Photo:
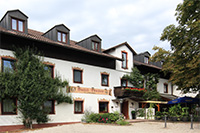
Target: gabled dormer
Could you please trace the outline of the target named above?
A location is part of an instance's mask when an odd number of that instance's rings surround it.
[[[144,63],[149,64],[149,57],[152,55],[147,51],[143,53],[141,53],[139,54],[134,56],[134,60]]]
[[[27,35],[28,31],[28,17],[23,13],[19,10],[10,10],[9,12],[8,10],[1,20],[0,23],[1,26],[8,30],[11,30],[19,32],[26,33]]]
[[[76,43],[76,44],[85,48],[99,52],[101,52],[101,38],[100,37],[96,35],[93,35],[89,37]]]
[[[45,33],[44,32],[43,36],[48,38],[54,41],[60,42],[64,44],[70,44],[70,29],[69,29],[63,24],[59,24],[61,25],[57,25],[52,28]]]

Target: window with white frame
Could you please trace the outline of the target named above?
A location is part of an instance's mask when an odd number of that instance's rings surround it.
[[[12,30],[21,31],[19,32],[24,32],[24,22],[20,20],[12,18],[12,20],[11,24]]]

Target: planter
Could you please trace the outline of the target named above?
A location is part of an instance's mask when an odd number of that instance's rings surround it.
[[[145,117],[137,117],[137,119],[145,119]]]
[[[132,115],[132,119],[136,119],[136,113],[131,113]]]

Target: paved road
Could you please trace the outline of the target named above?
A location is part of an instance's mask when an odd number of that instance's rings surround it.
[[[37,130],[27,132],[29,133],[200,133],[200,123],[195,123],[194,126],[194,130],[190,129],[190,123],[169,123],[167,124],[167,128],[164,128],[164,123],[162,122],[141,122],[137,123],[132,123],[131,125],[127,126],[108,125],[94,124],[73,124],[60,126],[48,128],[39,129]]]

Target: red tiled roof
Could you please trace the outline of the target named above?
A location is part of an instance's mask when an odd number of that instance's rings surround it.
[[[76,45],[76,41],[70,40],[70,45],[66,45],[62,43],[54,41],[50,39],[43,36],[42,36],[44,33],[37,31],[36,30],[28,29],[28,34],[24,33],[16,32],[17,31],[8,30],[0,26],[0,32],[2,32],[14,35],[21,37],[27,38],[40,41],[49,43],[59,45],[61,45],[67,48],[69,48],[77,50],[84,52],[90,53],[106,57],[111,58],[113,58],[118,60],[122,60],[122,59],[105,53],[102,53],[95,51],[87,49],[78,45]]]

